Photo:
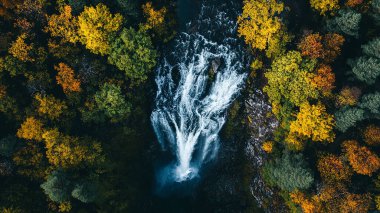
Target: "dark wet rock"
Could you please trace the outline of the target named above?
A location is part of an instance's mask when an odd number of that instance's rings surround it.
[[[214,59],[211,63],[211,69],[213,73],[216,73],[218,69],[221,64],[221,59],[219,58]]]
[[[245,102],[245,106],[250,134],[250,137],[246,144],[245,151],[245,155],[250,163],[250,165],[255,172],[250,181],[250,192],[260,206],[260,207],[264,207],[266,212],[285,212],[287,208],[282,208],[282,204],[275,206],[273,201],[278,200],[278,195],[270,188],[266,185],[259,171],[260,171],[267,156],[265,152],[262,149],[262,143],[271,138],[272,134],[278,125],[278,121],[276,119],[271,113],[271,107],[267,101],[266,96],[259,90],[257,90],[247,98]]]

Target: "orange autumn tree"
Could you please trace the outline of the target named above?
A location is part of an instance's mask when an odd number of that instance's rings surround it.
[[[298,45],[299,50],[300,49],[303,56],[308,56],[314,59],[321,58],[323,57],[323,51],[322,36],[318,33],[314,34],[310,34],[304,37]]]
[[[359,5],[363,3],[364,0],[346,0],[345,5],[349,7],[354,7]]]
[[[316,195],[312,196],[312,200],[316,207],[317,207],[315,212],[335,212],[339,213],[356,212],[368,212],[371,202],[371,197],[367,194],[356,194],[350,193],[345,185],[336,181],[334,184],[324,184],[320,189]]]
[[[367,144],[372,146],[376,146],[380,145],[380,127],[378,126],[372,125],[368,125],[370,126],[367,126],[363,133],[364,140]]]
[[[17,132],[16,136],[23,139],[32,140],[41,141],[43,132],[44,131],[42,122],[33,117],[28,117],[21,125]]]
[[[302,212],[305,213],[313,213],[316,211],[316,207],[315,202],[314,202],[310,199],[306,197],[305,193],[297,190],[293,192],[292,192],[289,194],[291,199],[293,203],[297,204],[302,208]]]
[[[344,213],[347,212],[357,212],[359,213],[364,212],[362,213],[367,212],[370,208],[371,202],[371,198],[369,194],[356,194],[348,193],[344,200],[343,201],[340,206],[340,212]]]
[[[79,39],[78,32],[78,22],[76,18],[72,15],[72,9],[70,6],[66,5],[60,8],[60,14],[54,14],[48,17],[48,26],[44,29],[48,32],[50,32],[51,36],[55,37],[59,37],[63,38],[64,41],[74,43],[78,41]]]
[[[327,95],[331,94],[331,92],[334,87],[335,79],[335,75],[333,72],[331,67],[327,65],[323,65],[323,64],[317,68],[316,75],[313,77],[312,82],[315,86],[316,87],[321,90],[322,94],[327,96]]]
[[[370,176],[380,168],[380,158],[373,152],[366,147],[364,146],[360,146],[357,141],[351,140],[347,141],[345,141],[342,145],[343,150],[345,154],[348,159],[351,166],[356,173],[364,175],[368,175]]]
[[[65,93],[76,92],[80,92],[81,90],[81,83],[79,79],[75,77],[73,69],[67,65],[63,63],[59,63],[58,66],[53,67],[58,71],[58,72],[56,76],[57,84],[61,85]]]
[[[272,153],[273,152],[274,142],[272,141],[266,141],[262,144],[262,148],[265,152],[269,153]]]
[[[324,156],[323,156],[318,160],[317,167],[319,172],[320,172],[322,179],[326,182],[335,182],[348,181],[350,178],[352,174],[351,170],[350,170],[349,166],[344,163],[341,157],[332,154],[328,154]]]
[[[340,54],[342,46],[345,40],[343,36],[335,33],[329,33],[323,36],[318,33],[313,34],[308,34],[303,37],[298,45],[299,50],[300,49],[303,56],[308,56],[314,59],[320,59],[326,62],[326,63],[330,63],[335,60],[336,57]]]
[[[300,106],[300,110],[296,117],[296,120],[291,122],[290,125],[289,137],[293,137],[297,138],[302,141],[303,140],[310,139],[314,141],[321,142],[325,141],[329,142],[333,142],[335,135],[333,131],[334,123],[334,117],[326,112],[325,106],[320,103],[316,105],[312,105],[306,102]]]
[[[332,62],[340,55],[342,46],[344,44],[345,40],[343,36],[339,34],[335,33],[329,33],[324,36],[323,41],[324,49],[323,60],[328,63]]]

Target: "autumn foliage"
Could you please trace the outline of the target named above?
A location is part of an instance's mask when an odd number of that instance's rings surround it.
[[[270,57],[279,53],[282,45],[286,42],[288,38],[286,34],[283,30],[284,27],[280,18],[279,19],[279,15],[284,9],[284,4],[280,3],[275,0],[245,0],[244,2],[243,11],[242,15],[238,17],[238,32],[240,36],[244,37],[246,43],[250,45],[254,49],[262,50],[266,50],[267,57]]]
[[[78,166],[82,164],[87,165],[94,164],[97,160],[101,160],[100,155],[102,150],[99,143],[85,143],[88,141],[74,137],[68,136],[61,133],[56,129],[52,129],[44,132],[42,136],[47,150],[46,155],[49,161],[49,163],[56,167],[67,168]]]
[[[40,141],[42,140],[42,136],[43,132],[44,131],[42,122],[33,117],[28,117],[21,125],[17,132],[17,137],[29,140],[33,140]]]
[[[357,141],[350,140],[352,141],[346,141],[342,144],[343,150],[345,154],[348,159],[351,166],[356,173],[364,175],[368,175],[370,176],[380,168],[380,158],[373,152],[366,147],[364,146],[360,146]]]
[[[47,95],[36,94],[35,97],[38,103],[37,106],[37,110],[39,114],[39,115],[48,117],[50,119],[54,120],[59,118],[68,107],[67,106],[64,102],[58,99],[53,96]]]
[[[58,72],[56,76],[57,84],[61,85],[65,93],[76,92],[80,92],[81,90],[81,83],[79,79],[75,77],[73,69],[67,65],[63,63],[59,63],[57,67],[56,65],[55,68]]]
[[[345,5],[347,5],[349,7],[354,7],[359,5],[363,3],[364,0],[346,0]]]
[[[357,104],[361,94],[361,90],[359,88],[355,87],[344,87],[339,93],[336,97],[336,105],[341,107],[342,106],[352,106],[356,104]]]
[[[84,11],[79,15],[78,20],[78,30],[79,38],[80,42],[84,44],[90,51],[96,54],[104,55],[109,53],[110,49],[110,38],[112,34],[118,31],[121,27],[123,21],[123,17],[119,14],[112,14],[107,6],[101,3],[94,7],[85,7]]]
[[[306,102],[300,106],[300,112],[298,113],[295,121],[291,122],[290,126],[290,130],[289,134],[297,137],[301,139],[310,139],[314,141],[321,142],[325,141],[329,142],[333,142],[335,136],[333,131],[334,123],[333,115],[327,114],[325,106],[320,103],[316,105],[312,105]]]
[[[65,6],[60,8],[60,14],[54,14],[48,17],[48,26],[46,27],[46,31],[50,32],[50,34],[54,37],[61,37],[65,41],[73,43],[77,42],[79,40],[78,33],[78,22],[76,18],[72,14],[72,9],[69,5],[65,5]]]
[[[313,78],[312,81],[315,86],[321,90],[322,94],[330,94],[332,90],[335,86],[334,87],[335,79],[335,75],[333,72],[331,67],[327,65],[320,65],[317,69],[316,74]]]
[[[31,44],[27,44],[26,40],[27,36],[26,34],[21,34],[11,45],[11,46],[9,49],[9,53],[21,61],[25,62],[30,61],[34,61],[34,60],[31,56],[31,50],[33,49],[33,45]]]
[[[370,125],[366,127],[363,134],[364,138],[364,140],[368,145],[375,146],[380,145],[380,126]]]
[[[304,36],[298,45],[299,50],[300,49],[303,56],[308,56],[314,59],[320,59],[328,63],[334,61],[336,57],[340,54],[342,46],[345,40],[343,36],[335,33],[329,33],[323,36],[318,33],[314,33],[316,34],[311,34]]]
[[[321,15],[325,15],[328,11],[329,12],[339,9],[339,1],[337,0],[310,0],[311,7],[318,11]]]
[[[342,158],[338,156],[330,154],[323,156],[319,159],[317,164],[318,170],[320,173],[322,177],[325,182],[348,181],[352,174],[352,173],[348,165],[344,162]]]

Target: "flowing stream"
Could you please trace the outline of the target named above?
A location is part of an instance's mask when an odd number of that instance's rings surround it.
[[[177,35],[173,45],[169,46],[156,71],[157,94],[155,101],[155,108],[151,116],[151,121],[158,140],[163,150],[171,154],[173,161],[163,169],[173,182],[184,182],[198,176],[203,165],[217,156],[219,145],[219,133],[226,120],[226,111],[244,85],[246,62],[244,53],[236,32],[236,11],[240,11],[235,3],[212,0],[204,0],[198,17],[186,24],[186,29]]]

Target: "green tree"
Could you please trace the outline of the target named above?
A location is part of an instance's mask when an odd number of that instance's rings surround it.
[[[2,68],[3,70],[8,71],[9,75],[13,77],[17,75],[26,73],[27,69],[25,64],[15,58],[11,56],[6,56],[3,61]]]
[[[380,112],[380,92],[374,92],[376,93],[368,94],[364,95],[361,99],[360,104],[359,102],[359,107],[363,108],[364,109],[368,110],[372,113],[375,114],[379,114]]]
[[[148,74],[156,64],[157,53],[154,49],[151,39],[145,32],[141,31],[136,31],[132,28],[126,29],[124,28],[119,37],[115,39],[111,46],[111,52],[108,58],[109,63],[115,65],[119,70],[124,71],[127,78],[131,79],[133,85],[137,85],[146,81],[148,77]]]
[[[364,117],[365,111],[363,110],[358,108],[354,108],[344,107],[335,113],[336,123],[336,127],[339,131],[344,132],[345,132],[351,127],[355,126],[356,123],[365,119],[365,115]]]
[[[371,3],[371,9],[370,14],[375,21],[376,24],[379,25],[380,25],[380,0],[372,0]]]
[[[120,86],[117,86],[113,84],[107,83],[105,83],[101,88],[101,90],[96,93],[94,98],[97,106],[99,110],[101,110],[106,116],[107,117],[111,119],[111,121],[116,122],[120,121],[126,118],[129,114],[131,110],[131,106],[130,104],[126,102],[124,95],[122,95],[122,92]]]
[[[278,187],[282,190],[288,191],[289,192],[293,191],[297,189],[308,189],[311,185],[313,183],[314,179],[311,172],[307,167],[303,158],[302,154],[296,154],[292,155],[288,152],[284,152],[281,158],[275,159],[273,162],[269,162],[263,166],[263,174],[270,184]]]
[[[15,148],[17,142],[17,138],[16,138],[13,136],[8,136],[6,137],[1,139],[0,142],[0,155],[6,157],[11,157]]]
[[[67,175],[64,173],[60,171],[53,171],[48,177],[46,181],[42,184],[41,183],[41,187],[49,198],[51,200],[55,202],[62,202],[67,201],[70,197],[70,193],[71,183],[68,179]]]
[[[361,14],[351,9],[341,9],[343,10],[339,10],[338,15],[333,18],[328,20],[327,23],[327,30],[339,33],[343,33],[350,36],[354,36],[357,37],[360,26],[360,22],[362,17]]]
[[[72,196],[73,197],[79,200],[84,203],[88,203],[92,202],[96,199],[97,195],[97,190],[96,185],[92,182],[86,181],[75,185],[74,189],[71,194]]]
[[[117,4],[121,9],[123,12],[123,14],[125,14],[129,16],[136,17],[139,15],[138,2],[138,0],[116,0]]]
[[[349,61],[349,65],[352,67],[352,71],[359,80],[364,82],[368,84],[374,84],[376,80],[380,74],[380,59],[375,58],[371,57],[363,56],[355,60],[351,61]]]
[[[378,37],[368,42],[367,44],[363,45],[362,44],[363,53],[366,55],[380,59],[380,37]]]

